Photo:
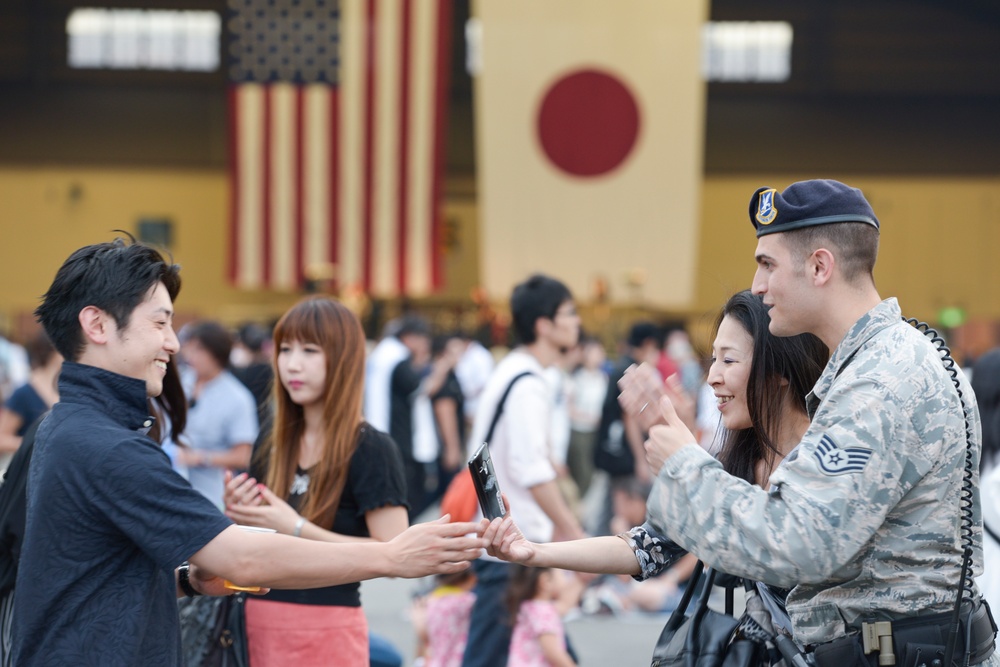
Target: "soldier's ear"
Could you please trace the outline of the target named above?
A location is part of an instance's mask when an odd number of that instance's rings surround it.
[[[807,274],[815,286],[820,286],[824,285],[830,281],[833,275],[836,264],[836,259],[832,252],[825,248],[819,248],[812,253],[806,261],[806,268]]]

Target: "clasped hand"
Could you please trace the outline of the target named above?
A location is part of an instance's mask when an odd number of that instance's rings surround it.
[[[226,509],[225,514],[238,524],[270,528],[284,534],[292,534],[299,519],[299,514],[284,500],[280,498],[264,485],[246,473],[233,476],[232,471],[226,471],[224,501]]]
[[[687,424],[693,424],[694,404],[684,391],[676,375],[672,376],[664,383],[656,369],[647,364],[629,366],[618,384],[621,391],[619,402],[624,413],[634,419],[648,436],[644,444],[647,463],[652,473],[656,476],[666,460],[684,446],[698,442]]]

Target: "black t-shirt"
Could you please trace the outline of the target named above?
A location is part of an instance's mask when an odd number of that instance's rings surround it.
[[[419,389],[422,380],[421,376],[412,366],[411,359],[407,358],[399,363],[392,372],[390,388],[390,424],[389,433],[395,443],[404,457],[412,461],[413,422],[412,409],[416,393]]]
[[[23,437],[29,427],[43,414],[49,409],[47,405],[31,384],[25,384],[13,392],[5,404],[4,408],[18,415],[23,420],[16,433],[18,437]]]
[[[464,448],[466,437],[466,424],[464,416],[464,395],[461,386],[457,377],[453,371],[449,371],[447,378],[438,392],[431,397],[432,403],[436,402],[442,399],[451,399],[455,401],[457,412],[456,412],[458,427],[459,441]]]
[[[270,411],[271,392],[274,377],[272,368],[270,363],[255,363],[245,367],[232,369],[232,374],[251,391],[254,396],[258,411],[258,423],[263,424],[267,421]]]
[[[323,526],[339,534],[360,537],[369,537],[365,516],[366,512],[388,506],[407,507],[403,465],[398,451],[389,436],[363,423],[359,436],[358,445],[351,459],[349,472],[332,527]],[[360,583],[351,583],[338,586],[301,590],[272,590],[264,599],[303,604],[354,607],[360,606]],[[309,485],[308,472],[298,468],[288,501],[297,510]],[[266,479],[266,471],[262,467],[252,470],[258,480]]]
[[[623,414],[618,399],[619,393],[618,382],[624,375],[626,368],[637,362],[626,354],[620,360],[609,375],[608,389],[605,395],[594,454],[596,467],[615,475],[630,475],[634,472],[635,459],[626,439],[622,425]]]

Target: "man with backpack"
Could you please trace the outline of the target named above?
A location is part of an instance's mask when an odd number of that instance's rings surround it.
[[[574,539],[584,536],[579,524],[561,495],[550,456],[549,422],[553,405],[551,390],[543,376],[544,369],[556,363],[564,351],[576,345],[579,336],[580,320],[570,291],[562,282],[548,276],[534,275],[514,288],[510,304],[513,327],[521,345],[510,352],[497,366],[481,395],[474,422],[470,444],[473,450],[483,442],[492,428],[488,443],[500,487],[510,501],[510,511],[529,539],[546,543],[555,539]],[[482,558],[474,563],[477,577],[476,595],[463,667],[489,667],[506,665],[511,628],[507,622],[503,599],[511,565],[494,559]]]

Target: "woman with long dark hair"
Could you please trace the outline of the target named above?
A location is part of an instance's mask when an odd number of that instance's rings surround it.
[[[799,441],[809,424],[805,403],[805,398],[822,372],[829,355],[826,347],[816,336],[806,335],[779,338],[770,334],[768,328],[770,319],[760,297],[753,295],[748,290],[736,293],[727,301],[716,323],[716,340],[713,361],[707,380],[716,390],[724,428],[718,457],[728,473],[765,488],[771,472]],[[730,379],[733,367],[747,373],[743,400],[746,405],[746,414],[728,407],[739,393],[739,386]],[[719,392],[731,390],[738,393],[731,396]],[[725,377],[725,385],[718,380]]]
[[[363,421],[361,409],[365,359],[365,337],[358,319],[341,303],[321,296],[301,300],[278,321],[274,333],[276,379],[274,390],[275,407],[272,432],[254,457],[250,475],[229,476],[226,487],[227,514],[238,523],[267,528],[306,539],[337,542],[392,539],[408,527],[405,484],[401,456],[392,440]],[[368,626],[360,604],[360,587],[357,583],[311,590],[273,590],[264,597],[248,599],[245,611],[250,662],[255,667],[293,664],[297,667],[332,664],[355,667],[368,667]]]
[[[829,354],[825,345],[812,334],[778,338],[768,331],[768,310],[760,298],[746,290],[733,295],[724,306],[717,321],[712,363],[707,378],[715,393],[721,414],[723,443],[718,457],[728,473],[767,489],[768,478],[800,440],[810,424],[804,399],[822,372]],[[495,521],[484,533],[492,540],[491,555],[529,565],[555,567],[587,572],[631,575],[644,579],[661,572],[685,554],[684,550],[656,533],[648,523],[619,535],[545,544],[527,542],[509,518]],[[643,385],[644,404],[653,403],[660,386],[658,379],[653,387],[649,369],[635,369],[636,377],[631,380],[633,387]],[[655,423],[658,410],[631,409],[646,431]]]

